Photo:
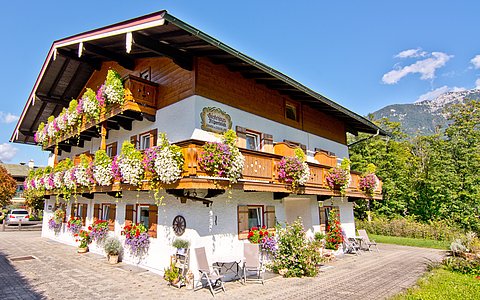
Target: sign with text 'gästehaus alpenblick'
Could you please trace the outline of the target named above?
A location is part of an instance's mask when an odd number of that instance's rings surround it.
[[[223,133],[232,128],[232,123],[230,115],[218,108],[214,107],[204,107],[201,113],[201,128],[204,130],[217,133]]]

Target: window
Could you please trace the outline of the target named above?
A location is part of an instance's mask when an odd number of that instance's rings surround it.
[[[113,142],[115,143],[108,144],[106,147],[106,154],[111,158],[113,158],[117,153],[117,142]]]
[[[72,204],[71,207],[71,211],[70,215],[73,217],[78,217],[81,221],[83,226],[85,226],[85,222],[87,215],[87,210],[88,204],[76,203],[78,204]]]
[[[100,219],[104,220],[108,220],[109,218],[110,209],[110,205],[104,205],[106,204],[102,205],[102,218]]]
[[[248,210],[248,222],[249,228],[255,227],[259,227],[263,226],[262,217],[262,207],[249,207]]]
[[[149,68],[141,72],[140,73],[140,77],[143,79],[150,81],[151,79],[151,69],[149,66]]]
[[[133,223],[137,223],[144,224],[148,231],[148,236],[155,238],[157,237],[158,210],[158,205],[147,205],[149,204],[135,205],[127,204],[125,208],[125,225],[130,225]]]
[[[285,116],[286,118],[297,122],[298,120],[299,122],[298,113],[298,106],[292,103],[288,102],[287,102],[285,106]]]
[[[246,135],[246,149],[254,150],[259,151],[260,149],[260,134],[252,131],[247,130]]]
[[[275,210],[275,206],[251,205],[240,205],[237,207],[238,235],[238,239],[247,239],[249,230],[253,227],[259,227],[266,226],[270,230],[274,230],[276,223]]]
[[[151,138],[150,133],[148,133],[146,134],[140,135],[140,146],[139,144],[140,149],[138,150],[144,150],[150,147],[150,140]]]
[[[148,230],[149,226],[149,207],[147,206],[139,206],[138,209],[139,213],[137,222],[140,224],[143,224]]]

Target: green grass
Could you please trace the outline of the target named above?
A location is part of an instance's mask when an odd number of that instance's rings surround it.
[[[474,275],[467,275],[449,271],[442,269],[435,269],[428,273],[417,282],[417,287],[412,288],[401,294],[394,296],[391,300],[411,300],[415,299],[428,300],[442,300],[459,299],[463,300],[476,299],[480,299],[480,280],[476,279]]]
[[[449,249],[450,243],[449,241],[442,241],[422,239],[410,238],[402,237],[388,236],[369,234],[369,238],[374,240],[379,243],[395,244],[399,245],[419,247],[426,248],[430,248],[446,250]]]

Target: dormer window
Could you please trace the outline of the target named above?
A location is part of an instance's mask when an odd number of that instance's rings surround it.
[[[286,102],[285,107],[285,117],[290,120],[297,122],[299,121],[298,114],[298,105],[295,104],[290,102]]]

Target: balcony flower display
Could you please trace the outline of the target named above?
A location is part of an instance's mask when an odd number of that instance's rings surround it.
[[[236,183],[240,177],[241,177],[244,163],[244,157],[236,146],[235,143],[237,137],[235,132],[232,130],[228,130],[224,135],[221,142],[207,142],[203,147],[203,151],[198,159],[200,167],[208,174],[212,176],[228,178],[231,183]]]
[[[380,183],[378,177],[375,175],[376,167],[374,164],[368,164],[366,170],[365,174],[360,178],[359,185],[360,189],[365,192],[365,193],[371,197],[373,196],[375,191],[378,187]]]
[[[305,155],[301,149],[297,148],[295,151],[295,157],[283,157],[277,165],[279,179],[283,181],[288,184],[291,184],[294,190],[300,186],[305,185],[310,177],[310,170],[305,160]]]
[[[329,170],[327,175],[326,180],[328,187],[332,190],[340,190],[340,193],[343,197],[346,193],[346,191],[350,183],[351,178],[350,173],[350,159],[344,158],[341,163],[340,167],[336,167]]]
[[[181,178],[184,161],[183,155],[180,147],[170,144],[164,133],[161,133],[159,140],[159,145],[145,150],[143,161],[145,171],[151,173],[153,176],[152,180],[167,184],[171,184]]]
[[[105,81],[101,88],[100,87],[102,97],[107,105],[112,104],[118,104],[123,105],[124,103],[125,91],[122,82],[121,77],[116,71],[112,70],[108,70],[107,76]]]
[[[53,217],[49,220],[48,225],[49,229],[54,231],[57,232],[60,230],[65,213],[63,210],[59,209],[57,209],[54,213]]]
[[[143,156],[141,152],[135,149],[134,145],[128,141],[126,141],[122,144],[122,148],[120,154],[115,161],[121,174],[122,182],[137,186],[141,183],[144,175],[144,169],[142,165]]]
[[[95,153],[95,157],[93,163],[93,176],[97,184],[103,186],[108,186],[111,184],[113,176],[112,175],[112,170],[111,166],[112,162],[111,158],[107,155],[105,150],[99,150]]]
[[[150,243],[148,232],[146,227],[142,224],[131,224],[133,225],[128,225],[123,228],[122,235],[125,235],[126,239],[125,240],[125,247],[129,249],[130,253],[135,256],[140,257],[144,255],[148,250]]]
[[[88,187],[95,183],[93,177],[93,170],[92,165],[85,154],[81,154],[83,155],[80,155],[80,161],[79,165],[75,168],[75,181],[78,186],[81,186]]]
[[[75,125],[76,126],[78,124],[81,118],[81,116],[77,111],[78,104],[77,100],[74,99],[70,101],[68,110],[66,114],[67,116],[67,130],[72,131]]]
[[[68,231],[73,235],[78,234],[82,226],[82,222],[80,218],[76,217],[71,217],[67,223],[67,231]]]
[[[87,122],[93,120],[98,120],[100,116],[100,106],[95,93],[92,89],[88,88],[87,88],[80,101],[79,104],[81,103],[82,108],[83,112],[87,118]]]
[[[90,235],[93,241],[100,242],[104,240],[108,235],[108,230],[109,232],[108,225],[108,221],[104,220],[97,220],[87,229],[91,230]]]

